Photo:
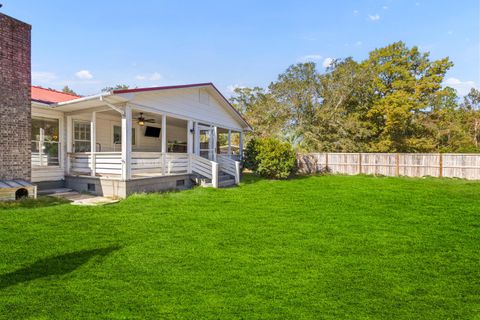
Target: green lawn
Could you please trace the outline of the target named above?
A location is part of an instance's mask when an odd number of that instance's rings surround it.
[[[303,178],[287,181],[266,181],[247,176],[242,187],[229,189],[196,189],[177,193],[137,195],[116,204],[93,208],[43,201],[44,207],[4,206],[0,211],[0,317],[7,319],[74,319],[78,318],[109,319],[211,318],[234,319],[368,319],[479,319],[480,309],[480,183],[454,180],[328,176]]]

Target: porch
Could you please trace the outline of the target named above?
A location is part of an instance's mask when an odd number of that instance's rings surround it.
[[[73,115],[67,115],[67,143],[66,176],[100,178],[108,180],[131,181],[149,178],[188,175],[195,175],[209,181],[211,187],[219,187],[219,175],[229,174],[237,185],[240,179],[240,164],[243,134],[226,128],[222,128],[215,125],[190,119],[179,118],[127,106],[118,110],[93,109],[88,112],[77,112]]]

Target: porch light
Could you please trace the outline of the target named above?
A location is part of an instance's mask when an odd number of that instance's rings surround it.
[[[145,124],[144,120],[143,119],[139,119],[138,121],[138,125],[140,126],[144,126]]]

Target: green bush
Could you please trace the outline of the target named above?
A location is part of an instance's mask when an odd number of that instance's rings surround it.
[[[295,173],[296,169],[296,155],[291,145],[272,138],[262,138],[260,139],[251,139],[247,145],[245,152],[244,167],[263,177],[277,179],[285,179]]]

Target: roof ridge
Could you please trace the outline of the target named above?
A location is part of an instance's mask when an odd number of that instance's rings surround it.
[[[75,97],[81,97],[80,95],[68,93],[61,91],[55,90],[55,89],[40,87],[42,86],[31,85],[31,87],[34,87],[40,89],[49,91],[62,94],[69,95]]]

